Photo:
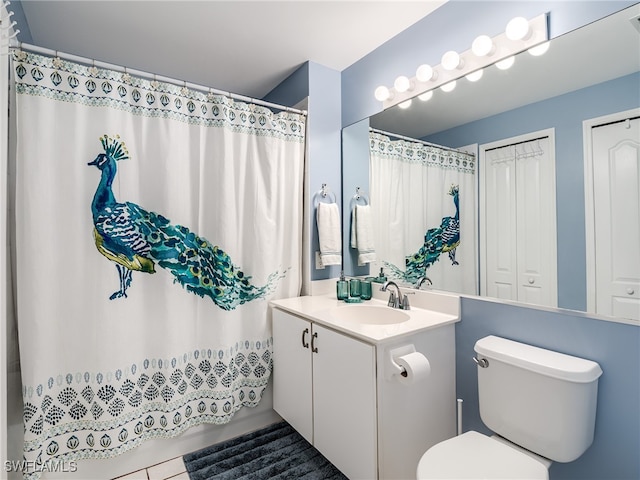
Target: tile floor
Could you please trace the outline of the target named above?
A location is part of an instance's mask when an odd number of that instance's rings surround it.
[[[182,457],[178,457],[162,463],[134,472],[119,477],[113,480],[189,480],[189,478]]]

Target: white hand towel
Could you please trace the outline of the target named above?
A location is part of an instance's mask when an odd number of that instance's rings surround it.
[[[317,207],[317,221],[319,240],[320,254],[323,265],[341,265],[342,261],[342,245],[340,212],[336,203],[319,203]]]
[[[371,217],[370,205],[355,205],[352,214],[351,237],[351,248],[358,248],[358,265],[362,265],[376,261],[376,254],[373,239],[373,229]]]

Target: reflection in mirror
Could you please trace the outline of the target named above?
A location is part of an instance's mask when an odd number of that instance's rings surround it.
[[[513,300],[538,305],[553,307],[557,306],[556,204],[555,197],[555,152],[554,129],[548,129],[480,146],[479,200],[480,236],[480,272],[481,294],[507,300]]]
[[[584,201],[593,195],[592,172],[585,170],[585,141],[583,137],[583,122],[640,107],[640,34],[629,19],[640,15],[640,5],[636,4],[622,11],[552,40],[549,50],[543,56],[535,57],[526,52],[518,55],[509,71],[488,67],[479,81],[459,80],[453,92],[434,91],[431,99],[425,102],[415,99],[409,109],[391,108],[345,130],[343,136],[351,137],[350,150],[343,153],[343,188],[350,191],[353,184],[363,185],[370,175],[371,205],[374,211],[381,206],[374,202],[373,186],[380,181],[374,169],[362,162],[373,162],[364,153],[354,154],[355,137],[351,132],[357,130],[361,150],[369,151],[369,126],[382,131],[452,148],[478,144],[477,154],[489,144],[540,131],[553,131],[551,147],[555,154],[554,176],[556,232],[544,232],[556,245],[557,307],[597,313],[601,311],[591,302],[592,289],[587,283],[587,275],[593,268],[587,266],[595,262],[592,252],[587,260],[587,239],[592,228],[593,202]],[[626,301],[640,308],[640,287],[627,286]],[[484,247],[478,236],[486,221],[480,213],[472,247],[479,253]],[[348,251],[344,263],[346,274],[365,274],[350,260]],[[408,213],[422,201],[421,193],[402,207]],[[386,228],[395,234],[411,227],[397,223]],[[426,231],[440,224],[430,219],[418,242],[422,246]],[[636,226],[628,232],[639,231],[638,215],[628,215],[627,220]],[[440,188],[445,205],[449,186],[444,180]],[[637,281],[640,271],[639,265],[626,272]],[[439,285],[434,281],[434,288],[449,289],[444,279]],[[627,197],[631,205],[638,202],[637,189],[634,197]],[[397,255],[391,263],[402,266],[402,259]],[[434,264],[451,263],[446,255]],[[628,166],[638,171],[638,157]],[[640,138],[631,138],[631,144],[640,145]],[[482,168],[483,156],[478,156],[478,170]],[[478,203],[471,209],[480,212],[483,206]],[[418,251],[406,248],[405,257]],[[478,187],[478,199],[483,195],[481,182]],[[636,262],[637,255],[630,258],[628,263]],[[477,277],[482,281],[484,273],[480,271]],[[439,220],[452,214],[442,213]],[[458,246],[456,260],[462,247]],[[343,217],[350,218],[348,211]],[[478,292],[485,290],[479,285]],[[616,315],[615,311],[604,314]]]
[[[476,284],[475,232],[476,168],[475,155],[418,141],[396,140],[372,130],[370,134],[370,184],[372,205],[376,205],[373,229],[378,261],[373,265],[383,268],[390,279],[417,287],[424,283],[449,291],[472,294],[477,293]]]

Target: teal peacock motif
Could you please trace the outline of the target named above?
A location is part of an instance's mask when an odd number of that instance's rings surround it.
[[[244,303],[264,297],[274,289],[277,281],[285,275],[277,271],[268,276],[266,285],[259,287],[251,284],[251,277],[246,275],[219,246],[214,245],[183,226],[171,224],[170,220],[159,214],[148,211],[131,202],[119,203],[113,194],[112,185],[117,172],[117,162],[129,159],[128,151],[117,135],[114,139],[104,134],[100,139],[105,153],[101,153],[88,165],[97,167],[101,172],[101,177],[91,205],[94,227],[94,238],[96,247],[101,254],[114,263],[117,269],[120,283],[119,289],[110,296],[111,300],[127,296],[127,290],[131,285],[133,271],[154,274],[156,264],[167,270],[174,276],[174,280],[190,292],[202,297],[208,297],[219,307],[225,310],[232,310]]]
[[[436,262],[443,253],[447,253],[453,265],[458,265],[459,263],[455,258],[455,252],[460,243],[459,198],[459,185],[452,185],[448,193],[452,196],[455,207],[455,216],[451,216],[443,217],[439,227],[429,228],[425,234],[423,246],[414,254],[407,256],[405,260],[405,270],[403,271],[395,265],[389,262],[383,262],[389,271],[392,277],[399,279],[408,283],[416,283],[421,277],[426,276],[427,269]]]

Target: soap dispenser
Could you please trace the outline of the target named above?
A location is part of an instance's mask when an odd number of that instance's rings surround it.
[[[341,271],[341,275],[339,279],[336,284],[336,291],[338,300],[344,300],[348,299],[349,295],[349,284],[344,275],[344,271]]]
[[[379,283],[385,283],[387,280],[387,278],[385,274],[384,275],[383,266],[382,268],[381,266],[379,275],[373,279],[374,282]]]

